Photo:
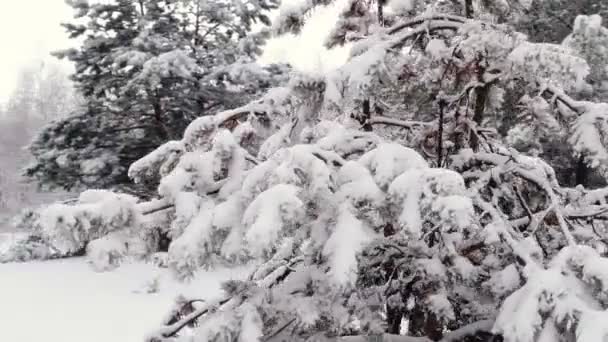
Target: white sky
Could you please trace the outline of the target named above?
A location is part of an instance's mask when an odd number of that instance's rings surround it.
[[[0,103],[4,102],[13,90],[19,70],[43,59],[58,61],[48,54],[53,51],[71,47],[74,43],[68,39],[63,29],[59,24],[72,19],[72,9],[62,0],[7,0],[0,12]],[[339,65],[346,56],[344,50],[327,52],[322,47],[322,43],[332,24],[332,16],[336,15],[337,8],[319,9],[303,30],[301,37],[283,37],[270,42],[266,49],[262,60],[266,62],[291,62],[297,69],[325,71]],[[70,65],[63,61],[67,69]]]
[[[68,39],[59,23],[70,19],[72,14],[71,8],[65,4],[63,0],[8,0],[0,12],[0,102],[6,100],[14,86],[19,69],[28,66],[42,58],[55,59],[49,55],[49,52],[69,47],[71,43]]]
[[[302,33],[297,37],[290,35],[284,36],[270,41],[265,48],[264,54],[261,61],[280,62],[289,62],[296,68],[301,70],[308,71],[324,72],[334,68],[342,64],[346,59],[349,51],[345,48],[332,49],[331,51],[326,50],[323,46],[324,41],[334,24],[340,10],[347,1],[341,0],[337,0],[334,6],[317,9],[314,13],[312,17],[308,19]],[[301,0],[282,0],[285,1],[303,1]]]

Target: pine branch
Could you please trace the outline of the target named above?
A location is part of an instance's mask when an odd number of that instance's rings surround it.
[[[407,336],[388,334],[384,334],[380,335],[362,335],[346,336],[336,337],[333,341],[338,342],[433,342],[432,340],[426,337],[417,337]]]
[[[176,336],[182,329],[194,323],[202,316],[212,311],[220,308],[224,309],[231,308],[231,304],[237,306],[244,299],[244,295],[247,290],[246,288],[233,295],[228,295],[220,298],[212,302],[208,302],[207,305],[193,311],[186,316],[172,324],[163,327],[146,339],[146,342],[159,342],[164,339]],[[264,278],[256,282],[256,286],[263,289],[271,288],[276,284],[282,280],[293,271],[293,267],[304,259],[301,257],[296,257],[290,261],[288,265],[282,265],[278,267]]]
[[[402,36],[395,38],[393,42],[390,46],[390,49],[398,49],[402,47],[405,43],[411,39],[415,39],[421,34],[425,34],[429,35],[437,31],[449,30],[450,31],[458,31],[462,27],[462,23],[453,21],[437,20],[426,20],[428,21],[423,21],[424,25],[420,25],[417,28],[407,31],[407,33]],[[388,33],[392,35],[396,35],[403,29],[408,28],[407,26],[397,30],[392,30]]]
[[[296,321],[296,318],[293,318],[274,331],[272,333],[265,336],[261,339],[264,342],[268,342],[273,338],[278,335],[288,327]]]
[[[568,210],[564,211],[564,218],[572,220],[579,220],[583,219],[592,220],[599,220],[608,221],[608,216],[604,216],[604,214],[608,213],[608,206],[601,206],[595,210],[589,211],[582,210],[578,211]],[[531,222],[529,215],[509,221],[512,226],[519,227],[528,224]],[[553,209],[549,208],[532,214],[532,220],[538,221],[542,221],[547,214]]]
[[[492,205],[481,198],[482,197],[478,195],[473,198],[474,203],[480,208],[491,216],[493,221],[499,223],[496,228],[498,234],[501,238],[511,249],[520,262],[531,267],[541,268],[532,257],[527,249],[521,247],[518,242],[513,236],[513,225],[504,219],[503,214]]]
[[[145,342],[159,342],[166,338],[173,337],[186,326],[190,325],[198,319],[198,318],[212,310],[222,306],[229,303],[235,297],[223,297],[200,308],[195,310],[180,320],[168,326],[163,327],[157,332],[153,335],[148,337]]]
[[[155,208],[151,208],[147,210],[141,212],[141,214],[145,216],[146,215],[153,214],[153,213],[168,209],[173,208],[174,206],[174,204],[166,204]]]
[[[576,114],[580,115],[584,113],[584,107],[577,101],[566,95],[563,91],[559,90],[553,86],[544,86],[541,91],[541,95],[545,93],[549,94],[555,101],[558,101],[567,107]]]
[[[492,334],[491,330],[495,321],[490,319],[488,320],[482,320],[464,326],[456,330],[447,333],[439,342],[458,342],[463,340],[468,337],[476,336],[480,334]],[[427,337],[417,337],[389,334],[384,334],[380,335],[365,335],[343,336],[337,337],[328,341],[343,342],[368,342],[372,341],[393,342],[432,342],[434,341]]]

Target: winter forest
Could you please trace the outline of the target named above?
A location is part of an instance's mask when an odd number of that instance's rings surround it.
[[[83,276],[95,276],[80,304],[82,317],[96,311],[94,331],[77,341],[97,341],[93,336],[118,324],[147,324],[132,337],[116,335],[104,341],[179,342],[432,342],[608,342],[608,1],[598,0],[67,0],[74,18],[62,25],[75,47],[53,52],[54,57],[73,66],[69,74],[46,63],[22,70],[14,91],[0,111],[0,286],[27,287],[28,295],[51,290],[46,278],[38,278],[40,290],[15,279],[41,274],[64,279],[65,297],[56,299],[59,307],[77,297],[77,287],[64,272],[86,264]],[[299,37],[328,7],[334,10],[321,21],[329,28],[317,42],[325,52],[344,51],[344,58],[331,67],[301,68],[285,60],[263,60],[267,47],[285,37]],[[135,278],[136,293],[98,307],[94,297],[111,287],[103,282],[120,276]],[[16,336],[8,342],[67,341],[80,323],[55,320],[61,336],[40,334],[37,340]],[[48,318],[32,303],[27,308],[27,330]],[[19,316],[0,294],[0,322]],[[295,53],[322,61],[307,44],[298,44]]]

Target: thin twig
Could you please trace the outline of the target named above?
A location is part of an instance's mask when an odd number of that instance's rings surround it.
[[[268,341],[279,334],[296,321],[296,318],[293,318],[276,330],[269,335],[263,337],[262,340],[263,342],[267,342]]]
[[[526,212],[530,220],[530,223],[532,223],[533,219],[533,215],[531,211],[519,189],[517,186],[518,185],[513,185],[514,190],[520,203]]]
[[[174,204],[166,204],[162,206],[161,207],[149,209],[140,213],[143,215],[148,215],[153,213],[171,208],[175,207],[174,206]]]
[[[402,128],[412,129],[416,127],[423,127],[432,125],[432,122],[413,121],[409,121],[401,120],[383,116],[375,116],[368,120],[369,125],[385,124],[383,125],[393,126],[404,127]]]

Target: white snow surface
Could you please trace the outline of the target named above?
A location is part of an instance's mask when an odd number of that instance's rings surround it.
[[[108,342],[129,342],[142,341],[147,333],[157,328],[172,306],[176,296],[183,294],[187,297],[209,299],[221,295],[220,285],[223,280],[245,278],[249,273],[250,267],[227,269],[199,273],[193,280],[187,283],[179,283],[172,279],[167,269],[160,269],[151,264],[137,263],[124,264],[111,272],[98,273],[93,271],[83,257],[59,260],[39,262],[0,264],[0,320],[2,328],[2,341],[19,342]],[[148,294],[146,290],[157,277],[158,292]]]

